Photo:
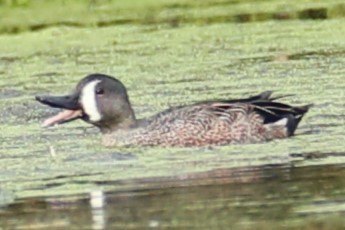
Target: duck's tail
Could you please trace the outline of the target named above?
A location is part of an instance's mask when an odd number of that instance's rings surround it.
[[[287,121],[286,126],[287,130],[287,134],[288,136],[292,136],[294,133],[299,123],[303,117],[306,112],[314,105],[311,104],[307,104],[309,105],[299,106],[292,107],[293,111],[294,112],[286,115]]]

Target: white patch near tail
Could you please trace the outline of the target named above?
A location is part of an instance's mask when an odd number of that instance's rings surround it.
[[[100,80],[96,80],[94,81],[93,81],[84,86],[81,93],[81,97],[80,101],[84,111],[89,117],[90,121],[96,122],[101,120],[102,117],[98,109],[97,104],[96,98],[95,89]]]
[[[278,126],[287,126],[288,118],[283,118],[273,123],[273,125]]]

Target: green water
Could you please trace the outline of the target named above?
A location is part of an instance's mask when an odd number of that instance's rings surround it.
[[[37,198],[19,200],[3,211],[0,220],[4,229],[12,229],[14,225],[17,229],[64,229],[68,228],[87,229],[147,229],[151,228],[166,229],[189,229],[193,228],[202,229],[342,229],[345,223],[342,217],[344,205],[344,181],[341,177],[345,170],[344,166],[317,166],[298,168],[287,165],[281,165],[274,167],[250,167],[239,169],[229,169],[219,170],[212,175],[214,183],[210,186],[202,186],[189,183],[185,178],[165,178],[165,181],[175,181],[175,187],[162,186],[163,182],[156,180],[156,186],[146,190],[134,189],[127,191],[103,194],[96,190],[81,196]],[[147,181],[137,181],[137,183],[147,183]],[[203,179],[198,182],[203,183]],[[177,183],[181,187],[176,187]],[[107,202],[102,203],[102,199]],[[194,182],[198,181],[195,177]]]
[[[168,222],[153,219],[153,225],[187,228],[198,223],[205,226],[226,226],[230,222],[222,222],[235,211],[233,218],[248,224],[232,225],[240,228],[249,229],[258,224],[265,230],[268,226],[317,228],[315,224],[324,223],[325,229],[331,229],[332,223],[339,227],[343,223],[340,215],[344,210],[344,184],[342,167],[345,162],[345,103],[345,81],[343,68],[345,60],[345,20],[340,13],[332,17],[335,7],[341,12],[340,1],[321,2],[304,0],[302,4],[291,3],[285,5],[279,1],[261,1],[254,4],[247,0],[236,4],[229,1],[209,1],[202,3],[181,0],[156,3],[151,1],[140,4],[134,1],[122,5],[117,1],[74,2],[67,9],[56,0],[42,8],[35,1],[24,4],[5,5],[0,9],[9,14],[0,23],[3,33],[0,37],[0,203],[4,207],[1,213],[10,221],[3,225],[12,229],[22,207],[37,218],[50,209],[44,201],[59,196],[87,194],[95,190],[109,192],[110,197],[136,190],[133,201],[123,200],[121,204],[131,210],[153,213],[160,208],[167,211],[172,220]],[[130,98],[138,117],[145,117],[171,106],[209,99],[242,97],[273,89],[278,94],[296,94],[283,100],[293,104],[314,104],[299,126],[295,137],[261,144],[228,146],[208,148],[140,148],[106,149],[100,145],[100,136],[97,130],[80,121],[49,129],[40,128],[40,122],[57,111],[36,103],[33,98],[38,94],[62,94],[70,92],[81,77],[94,72],[101,72],[116,76],[127,86]],[[265,10],[274,13],[281,5],[298,14],[288,20],[253,20],[249,23],[234,23],[230,20],[223,20],[222,15],[256,14]],[[304,9],[327,9],[328,20],[296,20]],[[224,211],[210,219],[210,225],[194,217],[200,208],[193,203],[201,202],[204,213],[199,218],[206,221],[208,213],[214,213],[214,206],[205,204],[225,205]],[[75,206],[63,208],[63,212],[75,208],[80,211],[69,224],[89,225],[82,208],[86,204],[80,201]],[[136,216],[119,210],[125,220],[121,226],[137,228],[145,226]],[[143,190],[151,200],[159,200],[151,210],[141,198]],[[263,179],[281,175],[281,165],[292,170],[282,172],[289,182],[279,178],[270,180]],[[259,182],[251,179],[251,173],[245,169],[257,168]],[[270,165],[274,170],[268,170],[267,175],[261,176],[262,169]],[[285,216],[286,208],[283,204],[286,199],[292,210]],[[167,197],[158,197],[156,191],[172,193]],[[31,202],[40,205],[37,211],[25,208],[32,206]],[[238,187],[249,192],[234,194],[233,190]],[[313,175],[307,179],[300,179],[297,175]],[[295,192],[282,196],[282,192],[290,189]],[[275,198],[269,201],[273,208],[266,204],[270,194]],[[248,197],[254,202],[253,207],[245,202]],[[18,13],[26,16],[28,20],[19,20]],[[37,24],[45,24],[38,31],[33,28]],[[170,200],[159,207],[161,198]],[[78,26],[59,22],[79,22]],[[261,212],[263,222],[254,216]],[[326,185],[316,186],[320,178]],[[332,172],[334,176],[327,177],[326,171]],[[57,9],[53,15],[49,7]],[[304,194],[309,194],[307,199],[303,200]],[[117,204],[109,201],[109,207]],[[123,19],[120,24],[115,17]],[[102,27],[100,23],[111,22]],[[186,190],[177,187],[192,187]],[[263,191],[255,196],[256,190]],[[279,217],[276,222],[273,213]]]

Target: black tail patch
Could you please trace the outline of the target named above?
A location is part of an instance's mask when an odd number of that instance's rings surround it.
[[[295,115],[291,114],[289,114],[286,116],[288,120],[286,127],[287,127],[288,136],[292,136],[294,133],[299,123],[303,117],[304,115],[309,109],[312,105],[310,104],[308,105],[298,107],[294,107],[295,113]]]

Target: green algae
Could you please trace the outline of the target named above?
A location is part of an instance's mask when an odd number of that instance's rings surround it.
[[[21,94],[1,101],[3,112],[0,137],[3,141],[1,151],[3,156],[16,156],[18,160],[2,161],[9,169],[21,171],[23,176],[35,178],[77,175],[85,171],[99,175],[87,178],[91,181],[142,178],[208,171],[217,168],[252,166],[270,164],[293,163],[297,165],[343,163],[344,117],[344,82],[342,74],[342,49],[344,28],[339,19],[319,22],[311,21],[269,22],[245,24],[219,24],[204,26],[184,26],[177,29],[162,28],[158,30],[150,31],[151,26],[120,26],[107,28],[79,29],[60,27],[18,35],[4,35],[0,37],[2,57],[10,61],[1,66],[0,90],[11,90]],[[91,72],[102,72],[117,76],[128,88],[131,101],[139,117],[147,116],[170,106],[215,98],[231,98],[251,95],[267,90],[272,90],[279,94],[297,94],[283,100],[295,104],[315,104],[302,121],[295,137],[261,144],[217,147],[212,148],[164,149],[160,148],[106,149],[100,146],[100,138],[96,130],[81,122],[77,122],[52,129],[41,129],[38,123],[56,111],[33,102],[34,94],[62,94],[70,92],[81,77]],[[45,185],[37,179],[31,191],[28,183],[26,189],[17,191],[19,197],[49,194],[54,194],[58,188],[37,191],[35,187]],[[110,154],[114,152],[135,155],[134,159],[101,163],[103,154]],[[275,61],[275,57],[282,54],[292,58],[286,61]],[[11,189],[19,185],[9,179],[6,184]],[[309,153],[319,153],[316,159],[306,159]],[[79,192],[90,185],[86,184],[72,191]],[[56,150],[55,159],[50,155],[51,148]]]
[[[2,18],[0,22],[0,32],[5,33],[16,33],[31,30],[38,30],[50,27],[61,26],[86,27],[101,27],[126,24],[165,24],[171,27],[176,27],[185,23],[190,23],[202,25],[212,23],[237,22],[247,22],[271,20],[302,19],[320,19],[344,17],[345,13],[345,6],[342,0],[317,1],[303,0],[293,0],[289,1],[281,0],[256,1],[250,0],[232,1],[224,0],[210,1],[212,0],[202,1],[169,0],[161,1],[148,0],[142,1],[138,0],[120,1],[110,0],[106,1],[78,0],[71,2],[67,2],[63,0],[39,1],[41,0],[29,0],[25,1],[8,1],[2,4],[0,11]]]

